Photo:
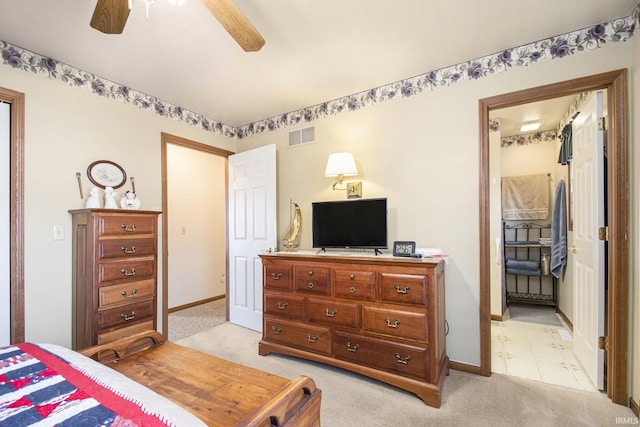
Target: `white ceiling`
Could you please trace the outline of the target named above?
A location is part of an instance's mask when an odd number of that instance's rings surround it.
[[[247,53],[238,46],[198,0],[187,0],[186,5],[177,8],[159,0],[149,7],[149,18],[145,17],[145,3],[135,0],[123,35],[105,35],[89,27],[95,0],[0,0],[0,39],[203,115],[208,118],[235,127],[303,108],[524,44],[629,15],[639,0],[533,0],[528,2],[511,0],[234,0],[266,40],[266,44],[259,52]]]

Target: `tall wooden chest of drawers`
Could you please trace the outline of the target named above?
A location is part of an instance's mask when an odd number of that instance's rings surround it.
[[[72,348],[77,349],[108,342],[149,329],[157,329],[157,226],[159,212],[153,211],[106,209],[79,209],[69,211],[72,215],[73,266],[72,303]]]
[[[448,359],[446,350],[444,261],[382,256],[348,256],[294,253],[260,255],[263,266],[263,335],[259,345],[259,354],[264,355],[273,352],[299,357],[347,369],[405,389],[418,395],[427,405],[439,407],[441,386],[448,371]]]

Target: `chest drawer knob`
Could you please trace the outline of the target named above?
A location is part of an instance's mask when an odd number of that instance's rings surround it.
[[[284,330],[280,327],[276,328],[275,326],[271,326],[273,327],[271,328],[274,334],[275,333],[277,335],[281,334],[283,331]]]
[[[312,271],[308,271],[308,275],[311,276],[315,273]]]
[[[354,274],[350,274],[349,276],[350,280],[355,280],[355,276]]]
[[[353,286],[352,285],[349,289],[350,294],[351,293],[355,293],[356,292],[356,288]]]
[[[400,323],[400,320],[398,319],[397,318],[393,324],[392,324],[390,319],[388,318],[386,318],[385,321],[386,321],[386,325],[391,328],[397,328]]]
[[[271,273],[271,276],[273,280],[280,280],[282,278],[283,274],[281,273]]]
[[[316,343],[318,341],[319,337],[316,335],[315,334],[312,338],[311,334],[307,334],[307,340],[312,343]]]
[[[405,284],[404,289],[401,290],[399,284],[395,284],[394,286],[396,290],[397,293],[405,294],[410,290],[410,286]]]
[[[121,273],[125,276],[127,277],[134,276],[136,273],[136,269],[132,267],[131,272],[129,272],[125,269],[121,269]]]
[[[308,285],[308,287],[312,289],[314,286],[314,282],[309,282]]]
[[[128,295],[127,291],[123,291],[122,290],[121,295],[126,299],[134,298],[135,297],[137,293],[137,289],[133,289],[130,295],[129,293]]]
[[[330,312],[328,308],[325,308],[324,312],[327,317],[333,317],[337,314],[337,310],[335,309]]]
[[[131,228],[130,226],[129,228],[126,224],[122,224],[121,227],[124,231],[129,232],[135,232],[136,230],[136,224],[132,224]]]
[[[131,249],[128,249],[124,246],[122,246],[121,249],[123,253],[128,254],[134,254],[136,251],[136,247],[134,246],[131,247]]]
[[[284,302],[278,301],[277,304],[277,308],[283,310],[288,306],[288,302]]]
[[[359,349],[359,345],[357,344],[356,344],[352,347],[351,343],[349,342],[346,343],[347,350],[354,353]]]
[[[136,314],[135,311],[132,311],[130,316],[129,314],[129,316],[125,314],[124,313],[119,316],[123,319],[123,320],[128,321],[135,319]]]
[[[395,357],[398,363],[404,364],[406,365],[411,360],[411,356],[409,355],[408,355],[402,359],[399,353],[395,353]]]

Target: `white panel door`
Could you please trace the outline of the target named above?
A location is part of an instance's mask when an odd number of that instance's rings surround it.
[[[262,328],[262,264],[257,254],[276,249],[276,153],[275,144],[229,156],[229,226],[228,230],[229,240],[229,314],[230,322],[261,332]]]
[[[594,385],[604,390],[604,351],[598,348],[598,337],[604,335],[604,309],[605,295],[604,242],[598,239],[598,228],[604,226],[604,172],[603,131],[598,129],[598,121],[602,114],[602,91],[592,94],[573,123],[573,157],[572,164],[574,176],[573,185],[574,228],[573,233],[575,250],[574,257],[574,351]]]
[[[0,102],[0,201],[0,346],[4,346],[10,343],[10,237],[10,119],[10,104],[2,102]]]

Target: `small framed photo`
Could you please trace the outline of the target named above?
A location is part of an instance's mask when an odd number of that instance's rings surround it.
[[[361,198],[362,196],[362,182],[351,182],[347,183],[347,198]]]
[[[393,246],[393,256],[397,256],[408,257],[413,253],[415,253],[416,244],[415,241],[394,241]]]

